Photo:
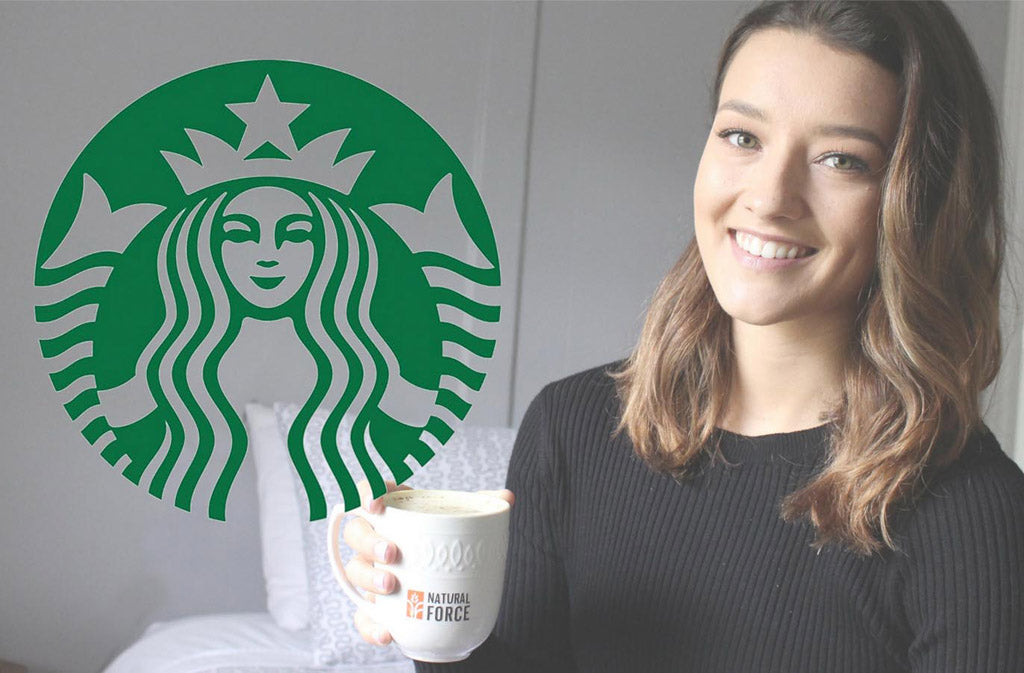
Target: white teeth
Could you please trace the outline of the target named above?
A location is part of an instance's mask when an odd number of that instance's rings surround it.
[[[761,240],[751,236],[747,241],[747,251],[756,256],[760,255],[762,249],[763,243]]]
[[[735,231],[735,239],[740,248],[753,255],[768,259],[793,259],[809,255],[809,249],[804,247],[781,244],[774,241],[764,241],[753,235],[745,232]]]

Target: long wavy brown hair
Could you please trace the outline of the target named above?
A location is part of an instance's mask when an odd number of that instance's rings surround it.
[[[918,496],[929,470],[955,461],[975,432],[982,430],[978,396],[997,374],[1001,355],[998,306],[1004,240],[1000,147],[995,113],[976,54],[953,14],[942,2],[768,2],[743,17],[723,46],[714,87],[714,105],[733,55],[754,32],[772,27],[809,32],[835,48],[865,55],[899,77],[902,83],[901,118],[880,197],[875,275],[861,293],[855,335],[851,341],[840,401],[823,420],[832,424],[828,462],[812,480],[785,499],[781,511],[787,520],[809,517],[818,532],[816,546],[836,542],[862,554],[895,547],[890,523],[897,506]],[[628,361],[615,375],[623,407],[619,429],[627,431],[639,456],[655,469],[683,477],[693,471],[704,455],[716,456],[715,430],[728,398],[732,369],[730,320],[716,300],[693,240],[654,294],[638,344]]]

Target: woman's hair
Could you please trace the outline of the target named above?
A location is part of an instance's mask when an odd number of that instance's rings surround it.
[[[217,373],[222,357],[237,337],[243,316],[251,309],[240,295],[231,292],[215,246],[224,206],[235,195],[260,184],[249,180],[213,188],[195,195],[180,211],[171,214],[158,251],[158,277],[165,318],[140,358],[140,366],[167,427],[163,443],[151,460],[160,461],[149,491],[160,498],[170,482],[176,506],[189,510],[201,478],[211,479],[209,516],[223,520],[228,493],[247,449],[246,429],[222,391]],[[308,347],[316,365],[317,381],[292,424],[287,440],[289,452],[308,497],[312,519],[326,516],[326,499],[304,451],[304,435],[319,405],[331,409],[321,433],[321,446],[326,460],[348,501],[358,501],[354,478],[344,463],[337,444],[343,414],[350,409],[359,410],[353,420],[351,434],[353,453],[370,482],[382,480],[366,438],[368,415],[377,405],[386,383],[384,361],[380,349],[387,346],[369,320],[368,310],[377,274],[376,247],[363,220],[350,208],[341,204],[345,197],[318,185],[297,182],[289,188],[306,201],[323,231],[322,245],[306,283],[281,311],[293,321],[300,338]]]
[[[744,16],[725,42],[713,88],[715,107],[725,74],[735,53],[755,31],[774,28],[811,33],[833,48],[867,56],[901,79],[901,117],[880,197],[876,270],[862,293],[840,400],[825,420],[832,424],[830,459],[818,475],[784,500],[783,513],[788,520],[808,516],[818,530],[817,546],[836,541],[864,554],[895,545],[889,524],[896,505],[917,495],[927,468],[948,464],[961,454],[972,434],[981,429],[978,395],[995,377],[1000,361],[998,302],[1004,240],[999,136],[994,109],[974,50],[949,8],[939,2],[767,2]],[[619,428],[627,431],[639,455],[654,468],[681,476],[691,473],[703,455],[717,456],[715,428],[728,398],[732,369],[730,320],[716,300],[693,241],[654,293],[638,345],[616,377],[623,408]]]

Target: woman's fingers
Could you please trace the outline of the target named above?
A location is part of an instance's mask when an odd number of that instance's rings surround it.
[[[379,645],[385,645],[391,642],[392,638],[389,631],[372,620],[363,610],[358,610],[354,617],[354,622],[357,629],[363,639],[369,643]]]
[[[380,594],[387,594],[393,592],[397,586],[397,581],[394,575],[382,569],[374,567],[359,556],[355,556],[345,567],[345,574],[354,585],[368,592]]]
[[[346,569],[346,573],[355,585],[367,591],[382,594],[392,593],[398,584],[394,575],[381,568],[376,568],[370,565],[374,562],[384,564],[394,563],[398,556],[398,550],[395,544],[377,535],[371,524],[363,518],[353,517],[346,523],[343,533],[344,542],[357,553]],[[370,505],[374,502],[368,481],[364,480],[357,484],[364,509],[371,509]],[[401,489],[392,482],[387,482],[388,490]]]
[[[397,548],[395,544],[377,535],[370,523],[361,517],[353,517],[347,522],[343,531],[343,538],[346,544],[364,559],[386,564],[394,562],[397,558]]]
[[[372,493],[372,489],[368,481],[364,479],[357,484],[357,489],[360,496],[361,507],[366,511],[373,514],[383,513],[384,507],[379,498],[374,499]],[[410,490],[410,487],[403,485],[397,485],[392,481],[385,481],[386,492],[391,492],[397,490]]]
[[[506,501],[512,506],[514,503],[515,497],[512,491],[505,489],[499,490],[488,490],[478,491],[481,493],[498,497]]]

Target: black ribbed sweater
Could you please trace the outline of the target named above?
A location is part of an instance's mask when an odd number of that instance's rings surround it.
[[[504,600],[495,633],[467,661],[449,665],[417,664],[417,672],[538,672],[861,673],[908,671],[926,673],[1024,673],[1024,476],[988,433],[981,434],[956,463],[931,477],[925,494],[895,522],[900,550],[864,557],[835,546],[812,550],[814,531],[808,522],[785,523],[780,516],[780,500],[813,475],[824,458],[827,428],[749,438],[720,430],[721,451],[730,464],[710,463],[697,475],[680,482],[651,470],[636,457],[625,435],[613,436],[619,401],[603,367],[548,385],[524,416],[509,469],[508,486],[515,494]]]

